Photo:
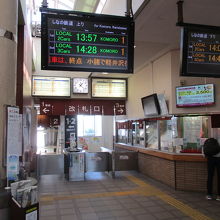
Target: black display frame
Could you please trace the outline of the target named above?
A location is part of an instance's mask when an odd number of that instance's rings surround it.
[[[41,70],[47,70],[70,71],[98,72],[121,73],[133,73],[134,67],[134,22],[132,17],[126,16],[125,17],[121,16],[116,16],[100,14],[73,12],[62,10],[53,10],[47,9],[46,13],[42,11],[41,18]],[[128,26],[128,49],[127,68],[123,69],[103,68],[102,69],[94,67],[94,68],[89,67],[85,68],[75,67],[64,66],[60,67],[56,66],[48,66],[48,35],[47,28],[48,30],[47,19],[49,18],[59,18],[77,20],[81,21],[98,22],[98,21],[113,22],[116,24],[120,24]]]
[[[181,86],[176,86],[175,89],[176,105],[176,108],[192,108],[196,107],[194,108],[203,107],[209,107],[214,106],[216,102],[215,91],[215,85],[212,83],[209,83],[205,84],[197,84],[193,85]],[[200,86],[207,85],[209,84],[213,85],[213,92],[214,102],[211,104],[195,105],[191,106],[193,105],[189,106],[191,105],[179,106],[177,104],[177,88],[181,88],[195,86]]]
[[[90,84],[90,88],[91,98],[96,99],[101,99],[116,100],[127,100],[128,96],[128,79],[126,78],[120,78],[104,77],[91,77]],[[91,95],[93,94],[93,89],[92,82],[93,84],[93,79],[104,79],[119,80],[124,80],[126,83],[126,97],[99,97]]]
[[[141,98],[142,107],[144,112],[144,116],[147,117],[151,117],[160,116],[161,112],[160,106],[157,94],[155,93],[152,94]],[[144,100],[148,99],[152,98],[153,98],[156,109],[156,112],[157,113],[153,114],[146,115],[145,112]]]
[[[188,63],[187,57],[188,53],[188,35],[190,31],[199,31],[199,32],[203,31],[207,33],[213,33],[213,31],[218,34],[220,35],[220,27],[216,26],[205,25],[197,24],[183,23],[181,29],[181,33],[180,52],[180,76],[199,77],[205,77],[220,78],[220,70],[219,72],[219,76],[217,73],[207,72],[208,73],[190,72],[187,67]],[[204,64],[198,64],[197,65],[201,66]],[[220,51],[219,54],[220,56]],[[220,62],[219,65],[220,67]]]

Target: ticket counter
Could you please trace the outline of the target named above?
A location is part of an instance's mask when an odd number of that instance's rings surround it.
[[[144,127],[144,143],[140,144],[135,144],[135,139],[132,144],[115,142],[115,150],[128,150],[138,152],[138,170],[142,173],[148,176],[172,187],[177,190],[192,191],[206,191],[207,171],[206,159],[202,154],[202,146],[207,137],[216,137],[220,142],[220,129],[211,127],[211,116],[191,116],[173,117],[175,116],[168,118],[141,119]]]
[[[206,159],[200,154],[181,154],[164,152],[156,150],[150,149],[146,149],[138,147],[131,146],[123,144],[115,144],[115,150],[127,150],[134,151],[138,152],[138,170],[142,173],[171,187],[177,190],[190,191],[196,191],[205,192],[206,190],[207,171],[206,168]]]

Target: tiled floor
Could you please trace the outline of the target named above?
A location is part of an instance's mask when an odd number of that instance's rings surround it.
[[[90,173],[86,174],[86,180],[78,182],[68,182],[62,177],[50,175],[41,177],[40,184],[40,220],[100,220],[104,219],[109,220],[128,220],[135,219],[140,220],[175,219],[188,220],[186,219],[211,220],[220,220],[220,202],[216,201],[207,201],[203,193],[188,192],[176,191],[162,184],[135,172],[117,172],[115,180],[105,173]]]

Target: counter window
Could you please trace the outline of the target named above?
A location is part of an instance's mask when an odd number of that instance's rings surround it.
[[[146,121],[145,124],[145,134],[146,146],[147,148],[158,149],[158,121]]]

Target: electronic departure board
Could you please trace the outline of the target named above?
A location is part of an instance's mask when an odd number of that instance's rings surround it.
[[[181,68],[181,76],[195,76],[216,77],[220,77],[220,27],[209,26],[201,25],[195,25],[191,24],[183,27],[182,33],[181,48],[182,52],[181,63],[182,67]]]
[[[52,96],[56,97],[60,96],[65,97],[70,97],[70,78],[62,77],[51,77],[37,76],[33,76],[32,81],[32,96]]]
[[[134,23],[131,17],[126,17],[90,14],[75,15],[53,14],[47,13],[42,13],[41,34],[42,53],[41,66],[43,70],[55,70],[101,72],[133,73],[134,30]]]
[[[91,78],[92,86],[91,85],[91,90],[92,98],[113,98],[126,99],[127,97],[127,79],[111,78],[97,78],[93,77],[95,78]]]

